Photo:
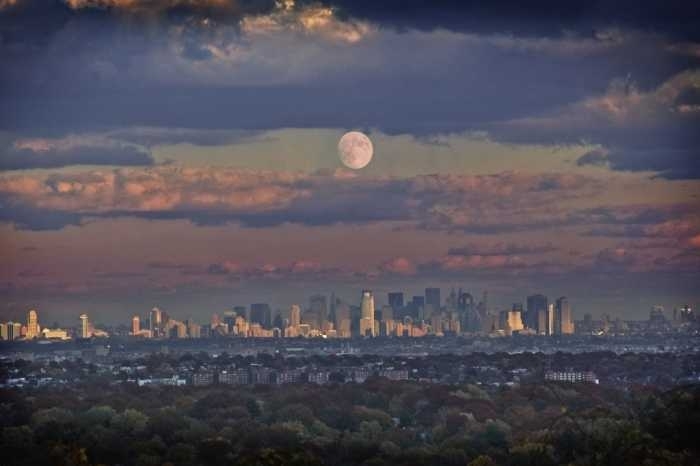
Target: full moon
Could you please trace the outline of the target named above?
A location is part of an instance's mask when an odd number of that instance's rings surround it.
[[[369,164],[373,155],[373,146],[371,140],[363,133],[355,131],[351,131],[342,136],[338,144],[338,151],[341,162],[347,167],[355,170],[363,168]]]

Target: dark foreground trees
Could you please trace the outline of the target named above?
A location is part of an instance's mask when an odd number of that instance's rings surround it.
[[[105,389],[86,386],[64,390],[0,391],[0,465],[102,465],[449,465],[474,466],[509,465],[692,465],[699,464],[700,387],[683,387],[663,393],[646,390],[623,392],[590,385],[536,384],[486,390],[472,385],[436,385],[371,379],[360,385],[291,385],[280,387],[137,388],[120,384]]]

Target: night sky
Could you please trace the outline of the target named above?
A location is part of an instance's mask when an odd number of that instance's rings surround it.
[[[357,305],[362,287],[374,289],[378,306],[386,302],[386,291],[403,290],[410,297],[428,286],[461,287],[478,297],[486,289],[496,310],[535,292],[569,297],[577,319],[586,313],[645,319],[652,305],[700,304],[700,2],[628,2],[495,1],[345,0],[316,1],[150,0],[0,0],[0,320],[19,319],[34,306],[44,321],[67,320],[87,311],[96,322],[122,322],[157,305],[177,318],[201,318],[235,305],[269,301],[275,308],[307,303],[311,294],[332,292]],[[365,132],[375,145],[373,162],[361,170],[346,169],[338,159],[337,140],[350,129]]]

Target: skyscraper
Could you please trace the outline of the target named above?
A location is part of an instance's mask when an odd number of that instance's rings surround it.
[[[27,324],[27,330],[26,339],[32,339],[39,337],[39,331],[38,318],[36,310],[31,309],[28,313]]]
[[[310,309],[311,313],[315,316],[315,319],[319,328],[323,328],[326,323],[328,319],[328,314],[327,297],[324,295],[318,294],[310,297]]]
[[[3,339],[11,341],[20,337],[20,324],[10,321],[4,324],[2,329],[0,330],[4,330]]]
[[[373,337],[376,335],[374,317],[375,310],[374,303],[374,298],[371,290],[362,290],[361,308],[360,331],[361,336],[369,336]]]
[[[89,330],[89,325],[88,318],[87,314],[84,313],[80,315],[81,327],[81,338],[86,339],[90,337]]]
[[[537,320],[536,331],[538,335],[549,335],[549,329],[550,325],[549,320],[549,316],[548,307],[543,309],[538,309],[537,314]]]
[[[289,326],[294,328],[298,328],[301,323],[301,311],[299,305],[291,305],[289,313]]]
[[[140,318],[137,314],[132,317],[132,335],[136,335],[139,334],[140,330]]]
[[[388,303],[390,307],[391,307],[393,311],[398,311],[404,307],[404,294],[401,292],[389,292],[388,295]]]
[[[540,328],[539,325],[539,313],[542,309],[545,313],[548,307],[548,298],[541,294],[536,294],[527,297],[527,305],[523,320],[524,325],[529,328],[535,330],[539,333],[544,333],[546,327]]]
[[[574,326],[571,308],[567,298],[562,296],[556,300],[556,304],[554,316],[554,333],[558,335],[565,334],[574,334]]]
[[[270,328],[271,324],[271,310],[270,306],[266,303],[255,303],[250,306],[250,324],[259,323],[263,328]]]
[[[157,307],[153,307],[149,314],[149,329],[153,338],[161,336],[161,329],[162,317],[161,310]]]
[[[441,307],[441,296],[440,288],[425,288],[425,306],[432,306],[433,310],[439,311]]]

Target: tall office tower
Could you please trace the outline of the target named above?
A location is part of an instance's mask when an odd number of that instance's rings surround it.
[[[413,296],[412,299],[411,304],[417,308],[421,308],[425,306],[426,301],[424,296]]]
[[[237,315],[237,313],[233,310],[228,310],[223,312],[222,322],[226,325],[229,333],[232,332],[233,328],[234,328]]]
[[[394,312],[393,308],[389,305],[383,305],[381,309],[381,318],[377,320],[385,321],[390,320],[394,320]]]
[[[6,323],[6,339],[12,341],[10,340],[15,340],[21,338],[21,331],[22,327],[21,323],[10,321]]]
[[[137,314],[132,317],[132,335],[137,335],[140,331],[140,318]]]
[[[566,297],[559,297],[556,301],[554,320],[554,333],[558,335],[565,334],[574,334],[574,328],[573,317],[570,305]]]
[[[38,318],[36,310],[31,309],[28,313],[26,339],[33,339],[39,337],[39,331]]]
[[[518,307],[519,306],[514,305],[512,310],[509,311],[507,315],[507,324],[510,332],[523,330],[524,327],[522,319],[522,305]]]
[[[440,288],[425,288],[425,305],[431,305],[434,310],[440,310],[441,306]]]
[[[458,296],[454,288],[452,288],[449,294],[446,299],[445,306],[448,310],[455,310],[457,307]]]
[[[9,340],[8,335],[8,324],[3,322],[4,323],[0,323],[0,340]]]
[[[336,318],[335,321],[335,328],[339,337],[344,338],[348,338],[352,336],[352,325],[351,310],[349,306],[345,303],[338,301],[335,311]]]
[[[151,309],[149,316],[149,329],[151,332],[151,336],[155,338],[161,336],[162,319],[162,315],[161,311],[157,306]]]
[[[298,328],[301,323],[301,310],[299,305],[291,305],[289,313],[289,326],[294,328]]]
[[[250,305],[250,324],[258,323],[265,328],[270,328],[271,324],[271,310],[270,306],[266,303],[255,303]]]
[[[537,323],[536,330],[538,335],[549,335],[549,329],[550,325],[548,308],[546,308],[537,310]]]
[[[187,326],[182,322],[173,320],[170,326],[174,334],[172,332],[171,335],[177,338],[187,338],[188,335],[187,330]]]
[[[432,329],[432,334],[442,336],[443,334],[442,313],[439,311],[431,313],[433,314],[430,317],[430,321]]]
[[[15,334],[15,327],[14,322],[10,321],[8,321],[5,325],[5,340],[11,341],[19,337],[19,334]]]
[[[396,316],[399,320],[407,315],[411,316],[414,319],[418,319],[419,315],[422,315],[423,310],[425,306],[425,300],[424,296],[413,296],[411,301],[401,314]]]
[[[201,338],[201,326],[195,322],[190,319],[186,322],[187,328],[187,332],[190,338]]]
[[[319,329],[322,329],[326,323],[328,319],[328,312],[327,299],[325,295],[318,294],[310,297],[310,310],[313,315]]]
[[[397,312],[404,307],[404,296],[403,292],[389,292],[388,295],[388,304],[393,310]]]
[[[283,329],[284,327],[284,320],[282,316],[281,311],[278,309],[275,314],[275,316],[272,321],[272,327],[278,329]]]
[[[541,294],[536,294],[527,297],[527,305],[523,320],[524,325],[529,328],[535,330],[539,333],[543,333],[544,328],[538,328],[539,318],[539,311],[543,310],[546,312],[548,305],[548,298]]]
[[[89,323],[87,314],[82,314],[80,315],[81,327],[81,338],[86,339],[90,337],[89,327]]]
[[[547,335],[554,335],[555,333],[554,327],[555,325],[555,308],[553,303],[549,303],[551,304],[548,304],[547,315]]]
[[[373,337],[376,336],[375,329],[374,315],[375,311],[374,302],[374,298],[371,290],[363,290],[360,309],[361,312],[360,317],[360,335]]]
[[[480,330],[481,324],[480,317],[474,304],[474,298],[470,293],[464,292],[460,289],[458,294],[457,303],[457,313],[460,324],[460,329],[463,331],[474,332]]]

